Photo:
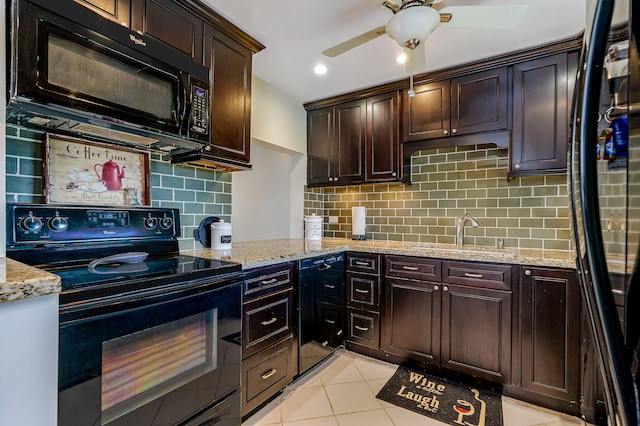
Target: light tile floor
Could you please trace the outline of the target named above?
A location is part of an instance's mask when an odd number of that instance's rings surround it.
[[[419,426],[445,426],[443,423],[379,400],[374,397],[395,371],[398,366],[341,349],[330,356],[326,361],[291,384],[274,400],[244,422],[242,426]],[[581,419],[552,411],[502,396],[504,426],[571,426],[586,425]]]

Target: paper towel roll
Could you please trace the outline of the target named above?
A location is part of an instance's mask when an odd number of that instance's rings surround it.
[[[366,231],[366,211],[365,207],[352,207],[352,234],[354,238],[361,239],[365,239]]]

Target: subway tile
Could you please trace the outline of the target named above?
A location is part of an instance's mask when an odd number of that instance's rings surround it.
[[[544,198],[531,198],[525,197],[527,198],[522,198],[522,207],[544,207],[547,200]]]

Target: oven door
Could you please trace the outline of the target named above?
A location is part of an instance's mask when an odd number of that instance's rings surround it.
[[[240,410],[234,402],[240,386],[241,347],[240,343],[241,321],[241,273],[186,283],[172,284],[104,299],[60,305],[59,404],[58,424],[68,426],[79,425],[139,426],[193,424],[194,419],[209,416],[222,424],[240,424]]]

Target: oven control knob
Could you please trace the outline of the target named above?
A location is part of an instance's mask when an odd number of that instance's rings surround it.
[[[20,226],[23,230],[33,232],[37,232],[42,228],[43,224],[41,219],[37,217],[33,216],[28,216],[21,221]]]
[[[164,229],[169,229],[172,227],[173,223],[173,219],[169,217],[165,217],[160,220],[160,226]]]
[[[53,231],[58,231],[56,232],[65,231],[68,227],[68,223],[67,219],[62,217],[57,216],[49,220],[49,225],[48,223],[49,228]]]
[[[149,217],[144,219],[144,226],[145,228],[150,230],[155,228],[157,226],[158,222],[159,221],[155,218],[153,217]]]

